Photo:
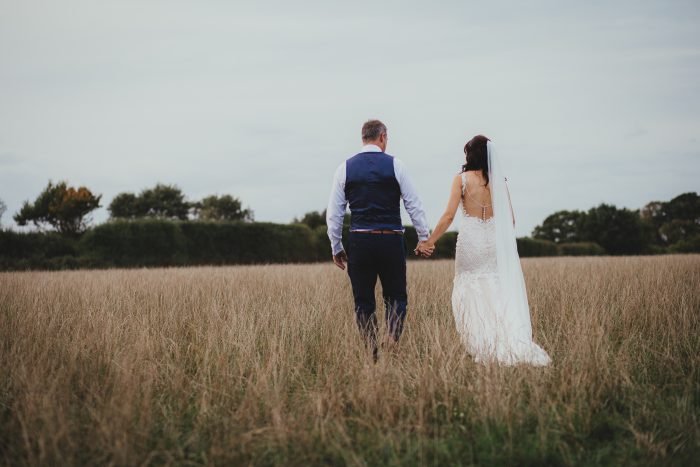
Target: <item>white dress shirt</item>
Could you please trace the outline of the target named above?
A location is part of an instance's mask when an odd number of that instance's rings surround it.
[[[345,195],[346,169],[346,163],[344,162],[336,169],[326,214],[326,219],[328,227],[328,236],[331,242],[333,256],[344,249],[342,243],[342,233],[343,221],[348,202]],[[427,240],[430,234],[426,216],[421,202],[417,195],[414,187],[407,174],[407,170],[402,161],[394,157],[393,160],[395,176],[399,184],[402,198],[405,207],[417,232],[419,240]],[[381,148],[373,144],[364,145],[361,152],[382,152]]]

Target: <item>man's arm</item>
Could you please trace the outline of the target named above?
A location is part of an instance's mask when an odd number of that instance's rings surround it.
[[[344,188],[346,175],[345,172],[345,162],[338,167],[335,173],[326,213],[327,231],[331,243],[332,253],[334,257],[344,250],[342,243],[342,233],[343,221],[347,205]]]
[[[396,178],[399,183],[401,191],[401,195],[406,209],[417,232],[419,241],[426,241],[429,237],[430,233],[426,215],[421,202],[412,183],[408,177],[406,168],[402,161],[394,157],[394,169]]]

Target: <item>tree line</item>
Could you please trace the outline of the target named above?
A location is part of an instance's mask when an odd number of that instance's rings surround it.
[[[287,224],[254,222],[253,210],[244,207],[240,200],[230,195],[211,195],[196,201],[188,201],[178,186],[159,184],[136,193],[120,193],[107,205],[111,221],[90,227],[90,213],[100,206],[102,198],[84,186],[72,187],[65,182],[49,183],[34,201],[26,201],[13,217],[19,225],[35,224],[39,231],[24,233],[0,228],[0,269],[57,269],[81,267],[113,267],[286,262],[326,261],[330,256],[330,246],[326,234],[325,211],[311,211]],[[518,248],[521,256],[652,254],[682,252],[700,252],[700,199],[695,192],[681,194],[669,201],[652,201],[638,211],[602,204],[585,211],[558,211],[547,217],[532,233],[532,238],[518,238]],[[456,239],[456,232],[447,232],[438,246],[436,258],[453,258]],[[406,226],[406,237],[409,244],[418,240],[414,228]],[[345,215],[344,237],[349,229],[349,215]],[[0,218],[7,207],[0,199]]]
[[[177,186],[158,183],[155,187],[146,189],[137,194],[126,192],[116,195],[107,208],[111,219],[138,219],[149,218],[179,220],[236,221],[252,222],[254,218],[253,210],[243,207],[240,200],[230,195],[210,195],[198,201],[187,201],[183,192]],[[25,201],[13,218],[18,225],[25,226],[31,223],[41,230],[48,226],[60,233],[68,235],[79,235],[86,230],[90,221],[90,213],[100,207],[101,195],[95,195],[88,188],[83,186],[76,188],[70,186],[64,181],[54,183],[51,180],[33,202]],[[0,199],[0,218],[6,207]]]
[[[559,211],[550,215],[539,225],[535,227],[532,233],[532,239],[551,242],[557,246],[560,253],[565,255],[578,251],[586,251],[590,254],[630,255],[672,252],[700,252],[700,197],[694,191],[680,195],[667,202],[659,201],[652,201],[639,210],[632,210],[608,204],[602,204],[587,211]],[[326,210],[322,211],[311,211],[293,221],[307,225],[313,229],[325,224]],[[548,251],[556,251],[550,247]],[[349,215],[345,216],[348,223]]]
[[[602,204],[587,211],[565,210],[553,213],[534,229],[532,234],[533,238],[551,241],[557,244],[570,243],[590,242],[598,244],[610,255],[674,252],[700,252],[700,198],[696,192],[688,192],[675,197],[669,201],[652,201],[639,210],[621,209],[609,204]]]

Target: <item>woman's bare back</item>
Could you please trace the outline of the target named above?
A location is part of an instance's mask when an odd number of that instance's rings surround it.
[[[461,202],[464,213],[468,216],[478,218],[484,221],[490,219],[493,215],[490,187],[486,185],[486,181],[483,175],[480,171],[467,171],[462,174],[466,178]]]

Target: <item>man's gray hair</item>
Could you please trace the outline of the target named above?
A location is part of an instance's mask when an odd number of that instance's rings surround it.
[[[381,135],[387,133],[387,128],[381,121],[377,120],[369,120],[363,124],[362,129],[362,141],[373,141],[379,139]]]

